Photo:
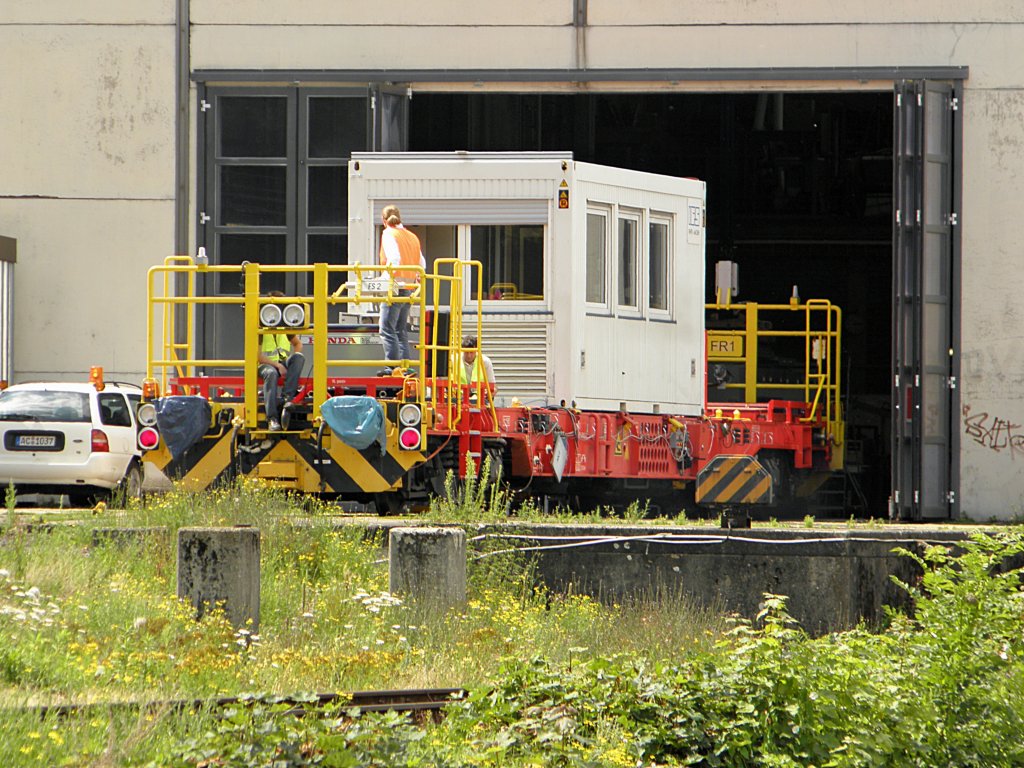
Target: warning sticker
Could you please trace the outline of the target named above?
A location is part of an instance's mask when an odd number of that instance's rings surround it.
[[[704,210],[702,205],[698,202],[691,202],[688,206],[687,235],[688,242],[695,243],[699,243],[704,225]]]
[[[559,185],[558,194],[558,209],[569,209],[569,189],[566,180],[563,179]]]

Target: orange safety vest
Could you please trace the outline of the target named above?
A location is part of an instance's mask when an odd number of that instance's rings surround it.
[[[390,227],[385,230],[390,229],[394,234],[399,250],[401,266],[420,266],[420,259],[421,249],[418,237],[412,232],[404,228]],[[420,273],[413,270],[396,269],[393,273],[395,279],[410,282],[418,282]],[[384,251],[383,238],[379,252],[379,260],[381,265],[387,265],[387,258]]]

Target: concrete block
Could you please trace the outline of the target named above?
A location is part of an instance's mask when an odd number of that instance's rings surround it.
[[[440,609],[463,604],[466,599],[466,561],[465,532],[460,528],[438,527],[400,527],[391,529],[389,536],[389,569],[390,591],[419,603]]]
[[[195,528],[179,528],[178,542],[177,595],[195,607],[198,619],[214,607],[222,606],[229,621],[237,628],[246,628],[255,634],[259,628],[260,600],[260,529],[248,527],[218,528]]]

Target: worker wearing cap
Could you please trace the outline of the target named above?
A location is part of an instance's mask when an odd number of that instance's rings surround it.
[[[398,206],[388,205],[382,211],[383,229],[379,254],[379,264],[392,267],[416,267],[425,268],[425,261],[418,237],[403,226]],[[412,354],[408,339],[410,302],[393,303],[382,304],[379,321],[379,329],[385,357],[387,361],[412,360]],[[394,283],[393,296],[408,297],[419,282],[422,272],[412,269],[394,269],[391,274]]]
[[[489,357],[477,351],[478,347],[478,339],[474,336],[467,336],[462,340],[463,351],[462,356],[463,364],[460,368],[460,383],[475,385],[481,383],[488,384],[492,395],[496,390],[495,377],[492,363]]]

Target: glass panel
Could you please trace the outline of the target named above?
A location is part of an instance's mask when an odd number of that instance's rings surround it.
[[[378,146],[373,148],[380,151],[406,151],[408,147],[408,97],[404,94],[389,93],[382,90],[378,92],[377,101],[379,113],[377,117],[380,133],[378,137]]]
[[[950,238],[945,232],[930,232],[926,231],[923,236],[924,240],[924,246],[922,254],[922,265],[923,293],[925,297],[938,296],[944,297],[948,294],[947,279],[949,272],[949,261],[947,251]]]
[[[922,448],[922,476],[927,480],[922,484],[920,502],[922,510],[925,516],[935,516],[936,512],[945,517],[947,503],[944,497],[949,487],[948,480],[948,461],[947,448],[944,444],[932,445],[925,444]]]
[[[220,166],[220,200],[218,224],[223,226],[240,225],[281,226],[286,224],[286,168],[282,166]]]
[[[345,166],[308,166],[308,226],[343,226],[346,220],[347,206],[347,175]]]
[[[601,214],[587,213],[586,266],[587,291],[586,302],[602,304],[606,303],[606,247],[607,217]]]
[[[335,265],[343,265],[348,263],[347,254],[347,235],[307,235],[307,264],[324,263]],[[331,293],[338,288],[340,284],[349,279],[349,275],[346,271],[342,273],[332,273],[328,280],[328,289]],[[311,293],[311,287],[299,291],[306,293]]]
[[[224,265],[239,265],[244,261],[254,262],[264,265],[285,265],[286,235],[256,234],[220,234],[218,240],[219,264]],[[223,294],[241,295],[243,276],[239,274],[218,274],[218,292]],[[272,290],[285,290],[285,275],[281,273],[269,273],[262,276],[263,283],[260,287],[262,293]]]
[[[670,261],[668,257],[668,234],[669,226],[665,223],[651,223],[649,227],[649,308],[659,310],[668,310],[668,265]]]
[[[926,301],[923,306],[923,348],[922,363],[926,366],[943,366],[948,364],[949,353],[948,310],[947,306],[944,302]]]
[[[226,96],[219,99],[220,123],[220,157],[285,157],[287,152],[287,98],[282,96]]]
[[[637,255],[637,221],[633,219],[620,218],[618,224],[618,305],[628,307],[638,308],[636,279],[637,271],[636,267]]]
[[[309,158],[348,158],[352,151],[361,151],[367,148],[367,124],[366,99],[361,97],[309,97]]]
[[[948,434],[949,426],[949,392],[945,376],[932,374],[926,376],[922,388],[922,424],[924,436],[942,439]]]
[[[100,420],[104,425],[126,427],[131,427],[132,423],[127,403],[122,395],[114,393],[101,393],[97,396],[100,414]]]
[[[89,422],[91,419],[88,394],[79,392],[49,391],[35,391],[27,390],[17,391],[0,391],[0,421],[77,422]]]
[[[482,274],[486,294],[484,298],[498,300],[544,300],[544,258],[543,249],[544,227],[540,225],[496,225],[492,226],[474,226],[471,230],[471,258],[482,263]],[[473,299],[478,298],[479,286],[472,285]]]

